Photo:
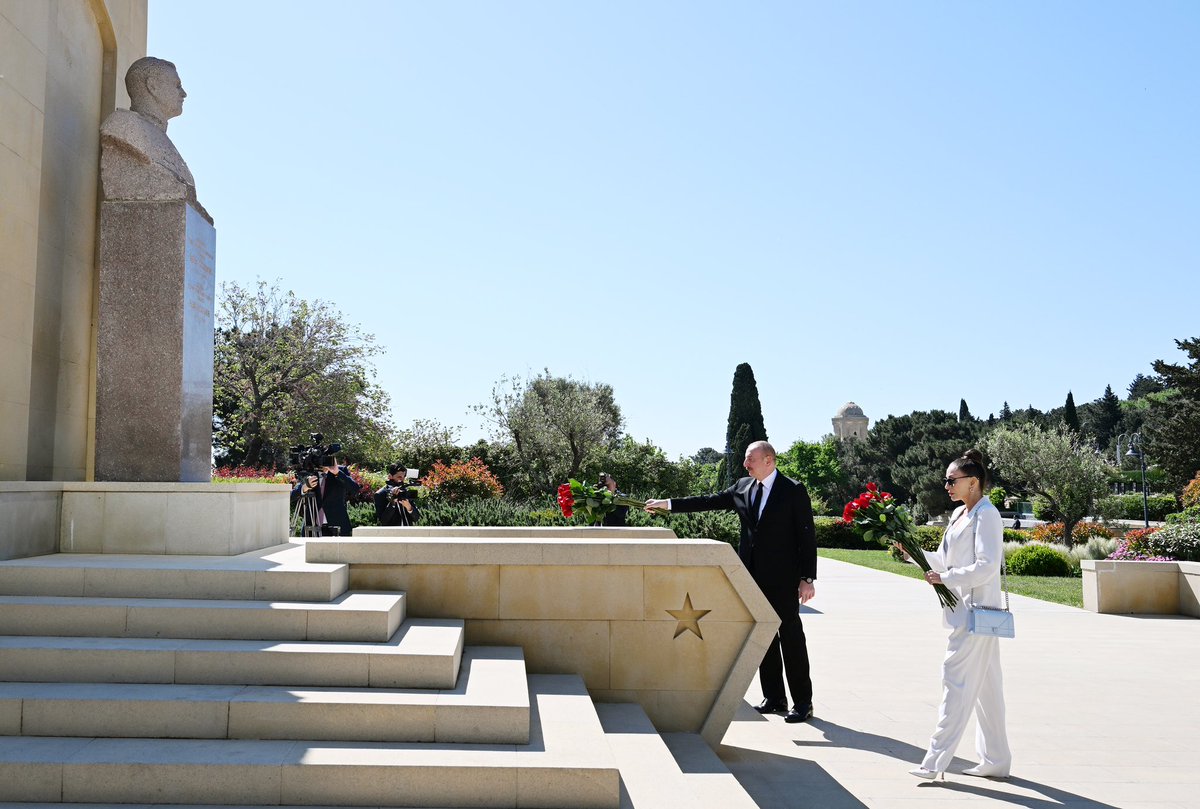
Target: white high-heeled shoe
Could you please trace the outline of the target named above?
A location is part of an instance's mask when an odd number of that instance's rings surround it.
[[[983,764],[980,764],[963,770],[963,774],[971,776],[991,778],[1004,779],[1009,777],[1009,773],[1003,771]]]
[[[931,781],[941,776],[941,778],[944,782],[944,772],[940,772],[930,771],[922,767],[909,770],[909,774],[923,780],[927,780]]]

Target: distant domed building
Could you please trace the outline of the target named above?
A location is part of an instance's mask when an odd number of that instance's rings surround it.
[[[861,408],[855,402],[847,402],[838,411],[836,416],[832,418],[834,434],[839,440],[856,439],[865,438],[868,430],[869,420]]]

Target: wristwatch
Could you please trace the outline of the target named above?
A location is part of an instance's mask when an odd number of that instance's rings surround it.
[[[812,584],[815,580],[811,577],[801,577],[800,580],[802,582],[806,582]]]

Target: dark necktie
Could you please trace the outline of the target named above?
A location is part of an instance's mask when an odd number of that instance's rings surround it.
[[[763,488],[762,483],[756,481],[753,485],[754,490],[752,498],[751,509],[751,523],[756,524],[758,520],[762,502]]]

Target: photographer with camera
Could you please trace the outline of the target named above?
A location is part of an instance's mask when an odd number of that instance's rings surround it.
[[[415,476],[416,470],[411,470],[399,464],[394,463],[387,466],[388,480],[374,495],[375,510],[378,524],[382,526],[406,526],[415,525],[421,516],[415,501],[415,495],[407,483],[410,475]]]
[[[346,505],[348,497],[358,489],[358,485],[351,476],[347,468],[338,464],[335,454],[314,455],[311,450],[337,451],[341,446],[334,444],[326,448],[292,448],[300,461],[297,465],[303,467],[297,475],[298,481],[293,490],[293,496],[297,496],[303,501],[307,498],[315,498],[315,518],[309,510],[303,510],[303,536],[351,536],[352,529]],[[313,434],[316,441],[322,440],[318,434]]]

